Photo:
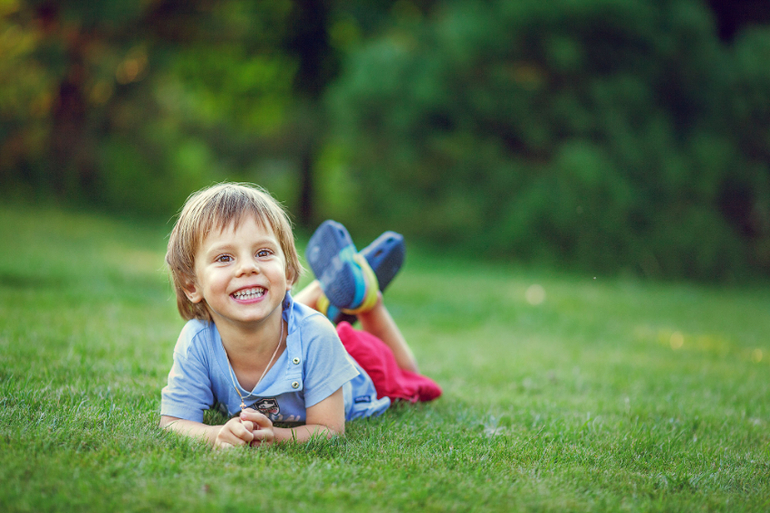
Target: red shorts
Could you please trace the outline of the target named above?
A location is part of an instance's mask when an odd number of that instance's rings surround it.
[[[383,341],[368,333],[354,329],[348,322],[341,322],[337,327],[337,332],[344,346],[348,352],[367,373],[371,377],[379,398],[386,396],[394,401],[399,399],[413,402],[428,401],[438,398],[442,392],[440,387],[428,377],[402,369],[398,366],[391,350]]]

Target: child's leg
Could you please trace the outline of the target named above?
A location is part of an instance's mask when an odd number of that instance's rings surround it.
[[[379,293],[377,302],[372,309],[358,314],[358,318],[361,323],[362,329],[383,341],[392,351],[398,365],[401,369],[413,372],[418,372],[416,360],[402,333],[388,311],[383,302],[381,293]],[[295,301],[316,309],[316,303],[323,293],[319,282],[315,280],[308,285],[295,295]]]
[[[313,235],[308,245],[308,261],[318,279],[295,296],[296,300],[324,313],[336,320],[339,310],[349,314],[355,314],[361,323],[362,329],[381,340],[391,349],[399,368],[417,373],[416,360],[404,337],[384,305],[378,281],[381,276],[386,286],[399,270],[404,258],[403,237],[393,232],[386,232],[359,254],[350,255],[350,250],[356,251],[348,232],[341,224],[326,220]],[[327,290],[332,290],[335,299],[358,296],[367,298],[353,311],[345,310],[345,306],[338,304],[331,314]],[[360,277],[352,280],[351,276],[360,272]]]
[[[323,295],[323,291],[318,280],[314,280],[294,296],[294,300],[299,303],[306,305],[318,311],[317,305],[318,299]]]
[[[380,293],[376,304],[372,309],[358,314],[358,318],[361,323],[362,329],[383,341],[392,351],[398,365],[403,370],[407,370],[416,373],[418,372],[418,367],[414,355],[400,330],[388,311],[383,302],[381,293]]]
[[[405,249],[403,238],[400,234],[390,231],[384,233],[358,254],[350,236],[344,226],[329,219],[321,224],[309,241],[306,254],[308,262],[320,284],[322,294],[317,298],[314,292],[312,296],[316,301],[315,308],[328,316],[336,324],[344,320],[353,323],[356,319],[355,314],[370,309],[377,300],[377,290],[383,291],[396,275],[404,261]]]
[[[393,231],[386,231],[360,252],[364,257],[376,276],[379,289],[383,293],[399,271],[404,261],[405,255],[405,246],[403,236]],[[357,319],[356,316],[340,312],[331,318],[336,325],[345,320],[353,325]]]
[[[351,310],[365,308],[375,300],[376,289],[370,286],[362,264],[367,265],[364,258],[359,255],[345,227],[336,221],[326,220],[319,226],[309,240],[306,250],[306,259],[316,278],[320,283],[326,298],[335,311],[344,309]],[[334,316],[325,307],[318,308],[330,317]]]

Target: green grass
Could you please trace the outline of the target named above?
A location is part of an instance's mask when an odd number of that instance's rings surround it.
[[[552,274],[455,258],[428,258],[412,247],[406,268],[385,297],[426,372],[443,386],[444,396],[432,404],[396,406],[379,418],[349,423],[346,439],[253,450],[218,451],[157,429],[159,395],[171,363],[172,349],[181,325],[163,266],[165,237],[170,228],[55,210],[2,207],[0,217],[0,511],[627,511],[765,511],[770,509],[770,292],[759,285],[740,289],[677,284],[651,284],[628,279]]]

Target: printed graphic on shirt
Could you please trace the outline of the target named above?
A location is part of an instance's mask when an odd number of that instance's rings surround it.
[[[370,403],[372,398],[368,395],[362,395],[364,396],[359,396],[354,399],[354,403],[357,404],[366,403]]]
[[[251,407],[255,409],[266,416],[270,418],[274,418],[280,414],[280,408],[275,398],[262,398],[252,405]]]

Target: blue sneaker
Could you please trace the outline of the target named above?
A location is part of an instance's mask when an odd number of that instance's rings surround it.
[[[355,309],[363,302],[366,292],[366,284],[364,274],[359,264],[354,261],[357,251],[345,227],[336,221],[327,220],[320,225],[309,241],[306,251],[306,258],[330,304],[339,309]]]
[[[383,292],[399,271],[405,259],[405,247],[403,235],[387,230],[360,252],[365,258],[376,275],[380,291]],[[353,315],[335,311],[335,315],[329,315],[335,324],[346,321],[352,324],[357,318]]]

